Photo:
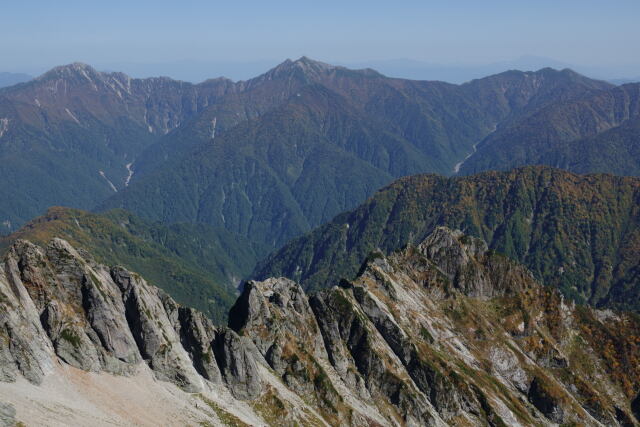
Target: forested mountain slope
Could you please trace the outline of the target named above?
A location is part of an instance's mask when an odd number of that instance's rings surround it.
[[[202,109],[221,94],[233,89],[232,83],[226,80],[216,80],[194,85],[165,78],[133,79],[121,73],[101,73],[86,65],[77,63],[56,68],[33,80],[0,90],[0,180],[0,222],[4,223],[3,232],[14,231],[23,223],[53,205],[64,205],[88,209],[127,185],[131,177],[131,166],[140,153],[159,138]]]
[[[398,177],[423,172],[453,173],[456,166],[480,141],[498,126],[529,115],[548,105],[608,89],[611,85],[582,77],[570,71],[541,70],[537,72],[508,72],[458,86],[440,82],[422,82],[388,78],[370,70],[350,70],[302,58],[296,61],[287,61],[262,76],[237,84],[238,89],[221,98],[198,116],[147,149],[136,167],[137,173],[130,187],[100,205],[100,209],[123,208],[144,217],[165,222],[202,222],[219,226],[276,249],[290,239],[328,220],[338,213],[354,207],[377,189]]]
[[[477,152],[461,165],[461,173],[466,174],[492,169],[506,170],[518,166],[541,164],[557,167],[580,173],[606,172],[624,175],[640,175],[640,160],[637,155],[640,145],[640,135],[637,130],[640,122],[640,83],[624,85],[569,101],[554,103],[527,117],[517,120],[507,127],[502,126],[478,145]]]
[[[282,275],[301,282],[307,288],[322,288],[342,277],[349,278],[354,276],[370,252],[377,249],[389,254],[409,243],[419,242],[437,226],[445,225],[486,240],[491,248],[524,264],[545,284],[557,287],[571,298],[598,306],[640,310],[640,179],[600,175],[579,175],[546,167],[527,167],[505,172],[487,172],[472,176],[448,178],[432,175],[420,175],[401,179],[381,190],[356,209],[337,216],[332,221],[289,243],[266,259],[256,270],[255,276],[261,278]]]

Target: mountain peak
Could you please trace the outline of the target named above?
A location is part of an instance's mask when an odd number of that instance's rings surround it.
[[[293,64],[302,67],[308,67],[310,66],[315,67],[319,67],[329,69],[333,69],[337,67],[330,64],[312,59],[306,56],[302,56],[293,62]]]
[[[590,78],[570,68],[564,68],[560,69],[551,67],[544,67],[532,73],[539,76],[550,76],[576,82],[582,82],[588,85],[594,85],[599,86],[600,89],[610,88],[614,85],[612,85],[600,80]]]
[[[73,63],[59,66],[55,67],[38,77],[39,80],[45,80],[51,78],[56,78],[76,76],[80,75],[85,77],[92,76],[97,76],[102,74],[89,65],[84,63],[78,62]]]
[[[273,78],[276,77],[282,77],[286,75],[290,75],[295,73],[307,77],[316,77],[322,74],[325,74],[340,67],[311,59],[305,56],[303,56],[295,60],[287,59],[266,73],[265,76]]]
[[[119,81],[115,84],[126,91],[129,91],[123,87],[128,86],[131,79],[127,74],[120,72],[101,72],[89,65],[81,62],[72,63],[55,67],[36,78],[37,81],[44,81],[60,79],[64,79],[78,83],[89,84],[95,89],[103,83],[113,88],[114,80]],[[156,79],[171,79],[161,77]]]

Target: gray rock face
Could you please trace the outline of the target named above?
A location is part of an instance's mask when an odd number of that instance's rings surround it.
[[[180,307],[158,289],[149,285],[137,275],[118,267],[110,269],[96,263],[86,255],[82,255],[65,241],[56,239],[44,250],[28,242],[18,240],[6,257],[0,277],[0,303],[4,309],[0,313],[0,375],[4,381],[13,381],[18,374],[37,384],[52,369],[57,359],[75,367],[89,371],[105,371],[117,374],[129,374],[135,372],[138,364],[143,361],[149,365],[158,379],[173,382],[185,390],[196,392],[202,390],[205,385],[203,378],[215,382],[221,380],[211,349],[215,328],[201,313]],[[175,315],[175,322],[169,318]]]
[[[67,242],[55,238],[44,252],[25,241],[16,245],[12,253],[20,270],[20,280],[34,301],[43,326],[55,349],[57,356],[66,362],[81,369],[93,371],[104,370],[115,373],[125,373],[130,371],[132,363],[139,361],[136,345],[128,330],[120,293],[113,283],[106,279],[107,273],[101,266],[88,264]]]
[[[432,425],[438,418],[426,396],[409,380],[401,364],[396,361],[387,366],[394,356],[388,347],[381,343],[379,336],[361,311],[357,309],[357,303],[352,297],[342,296],[342,290],[316,295],[309,301],[299,285],[287,279],[281,278],[247,283],[243,293],[230,313],[230,324],[239,330],[243,335],[251,338],[272,369],[280,374],[285,384],[297,393],[315,401],[324,413],[345,424],[354,423],[356,417],[342,412],[344,397],[335,389],[346,388],[358,398],[375,406],[377,401],[390,401],[398,416],[410,425]],[[348,313],[344,311],[344,304],[353,304],[353,311]],[[360,418],[366,422],[368,414],[363,413]]]
[[[42,339],[47,336],[40,321],[38,310],[21,280],[17,252],[23,247],[32,251],[36,250],[24,242],[18,242],[8,256],[0,271],[0,380],[5,381],[15,381],[18,375],[23,376],[30,381],[37,384],[41,382],[44,376],[53,370],[55,357],[52,343],[47,339]]]
[[[244,400],[253,399],[259,396],[262,390],[262,385],[256,363],[242,338],[229,328],[221,328],[217,332],[213,347],[216,359],[224,381],[234,396],[238,399]]]
[[[0,427],[13,427],[16,423],[15,417],[16,413],[15,409],[12,405],[0,402]]]
[[[375,407],[388,418],[409,425],[432,425],[442,423],[457,425],[525,425],[571,422],[589,425],[628,425],[634,407],[606,406],[607,399],[629,402],[629,397],[617,394],[615,387],[605,386],[596,390],[585,384],[581,392],[577,390],[578,379],[587,374],[572,366],[567,355],[575,349],[573,341],[580,332],[574,306],[565,304],[559,295],[536,284],[530,272],[498,254],[490,252],[483,242],[445,228],[439,228],[421,244],[385,257],[380,254],[372,255],[355,280],[313,295],[308,300],[309,312],[296,284],[286,279],[270,279],[263,282],[250,282],[231,313],[230,324],[254,341],[270,365],[293,390],[303,390],[291,378],[313,377],[312,361],[321,365],[325,359],[335,376],[330,384],[348,389],[352,396]],[[593,355],[598,353],[596,341],[588,352]],[[595,384],[603,378],[597,375],[590,380]]]
[[[371,398],[370,393],[366,386],[365,378],[359,373],[347,344],[344,340],[345,334],[350,334],[349,330],[343,331],[341,321],[351,322],[355,321],[354,329],[362,331],[361,316],[355,319],[338,316],[334,316],[336,306],[343,309],[349,309],[349,302],[343,294],[341,289],[336,288],[331,292],[324,292],[314,295],[310,299],[310,304],[316,316],[322,335],[330,363],[344,382],[354,393],[363,398]]]
[[[213,352],[212,345],[216,335],[216,330],[211,321],[200,312],[187,307],[179,307],[177,311],[178,329],[182,345],[189,354],[198,373],[208,380],[217,383],[222,383],[222,377]]]
[[[360,307],[371,321],[393,352],[399,359],[419,389],[427,396],[431,397],[431,403],[435,406],[439,413],[447,416],[453,416],[464,408],[478,410],[478,401],[463,392],[465,388],[455,384],[447,377],[421,359],[418,347],[396,322],[377,299],[363,287],[353,287],[353,294]]]
[[[521,291],[524,284],[532,280],[531,273],[526,269],[509,261],[505,258],[489,251],[487,244],[483,241],[474,237],[467,236],[458,230],[454,231],[444,227],[439,227],[418,246],[418,250],[441,271],[448,277],[455,289],[469,296],[483,298],[490,298],[516,292]]]
[[[279,357],[274,355],[279,354],[291,338],[300,343],[304,343],[305,350],[315,357],[322,357],[326,355],[319,330],[305,293],[299,285],[289,279],[279,278],[258,282],[250,281],[246,285],[243,293],[231,310],[229,324],[234,330],[249,332],[257,348],[275,370],[281,373],[283,366],[277,367]]]
[[[301,287],[293,281],[282,278],[273,278],[260,282],[250,281],[245,286],[244,291],[230,312],[229,324],[244,336],[250,338],[264,359],[290,389],[308,401],[313,401],[334,424],[344,424],[355,423],[354,418],[359,416],[366,425],[366,414],[347,414],[344,399],[337,390],[340,386],[334,383],[338,376],[328,374],[326,370],[330,365],[320,330],[307,298]]]
[[[143,358],[149,365],[159,379],[173,382],[188,391],[200,391],[203,386],[202,380],[198,375],[187,353],[183,347],[162,301],[162,292],[157,288],[149,286],[137,275],[122,268],[113,268],[110,275],[121,291],[127,320],[130,326],[131,331]]]

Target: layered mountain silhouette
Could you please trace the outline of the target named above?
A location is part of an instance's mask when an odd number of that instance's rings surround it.
[[[213,299],[220,307],[208,308],[207,302],[197,308],[218,312],[229,305],[228,291],[248,274],[256,261],[342,212],[354,208],[396,178],[430,171],[444,176],[542,163],[582,172],[601,171],[636,175],[638,97],[636,84],[618,87],[565,70],[543,69],[536,72],[509,71],[460,85],[387,78],[374,70],[352,70],[303,58],[288,60],[255,79],[233,82],[227,79],[212,79],[196,85],[166,78],[133,79],[121,73],[100,73],[84,63],[58,67],[29,82],[0,90],[0,217],[4,233],[12,232],[54,204],[108,212],[115,208],[128,211],[129,224],[145,224],[131,248],[155,247],[171,259],[170,264],[184,267],[185,258],[159,237],[177,230],[186,237],[180,241],[190,274],[177,276],[181,289],[176,297],[183,303],[191,304],[197,294],[194,289],[220,287],[222,293]],[[82,238],[88,250],[118,240],[109,236],[119,230],[119,220],[83,213],[48,214],[28,227],[26,236],[63,226],[68,239]],[[582,267],[579,275],[565,274],[554,281],[567,295],[598,304],[613,304],[613,298],[600,282],[622,279],[618,272],[606,273],[606,264],[595,261],[596,254],[572,260]],[[455,224],[467,232],[486,238],[495,247],[525,263],[541,278],[549,283],[556,259],[526,261],[522,242],[500,244],[482,230],[496,228],[498,223],[491,217],[474,219],[474,229]],[[335,263],[336,272],[353,274],[372,246],[362,240],[363,249]],[[296,257],[308,256],[305,252],[264,267],[261,273],[281,271],[291,276],[297,268]],[[314,249],[319,262],[307,267],[309,270],[326,268],[333,255],[329,248]],[[78,217],[98,221],[102,227],[73,226]],[[398,244],[406,243],[404,235],[391,230],[385,238]],[[315,273],[306,270],[303,262],[297,275],[306,284]],[[438,210],[440,194],[433,194],[422,201]],[[132,249],[101,260],[119,264]],[[146,273],[151,265],[127,264]],[[215,243],[205,252],[202,236]],[[616,249],[618,240],[607,238]],[[166,290],[173,285],[159,281]],[[635,287],[633,278],[623,279]],[[541,249],[530,249],[539,257]],[[318,275],[316,286],[326,275]],[[590,248],[596,244],[591,240],[585,245]]]
[[[534,164],[545,164],[581,173],[596,172],[607,172],[622,175],[638,175],[640,168],[640,132],[640,84],[627,84],[571,101],[552,104],[529,116],[517,121],[510,126],[498,129],[479,144],[477,153],[463,163],[461,173],[467,174],[490,169],[504,170],[519,166]]]
[[[0,90],[0,158],[3,162],[0,217],[8,233],[54,204],[89,209],[95,206],[122,207],[147,218],[171,222],[200,222],[218,225],[273,248],[364,200],[376,189],[397,177],[422,172],[453,173],[473,150],[489,134],[549,106],[608,90],[613,86],[566,71],[508,72],[460,85],[388,78],[372,70],[348,70],[304,58],[287,61],[255,79],[235,83],[225,79],[214,79],[195,85],[165,78],[133,79],[121,73],[101,73],[82,63],[59,67],[29,82]],[[123,192],[107,202],[103,201],[116,192]]]
[[[500,125],[515,122],[551,104],[574,99],[610,88],[608,84],[588,79],[569,71],[542,70],[535,73],[509,72],[459,86],[438,82],[420,82],[387,78],[371,70],[355,71],[303,59],[287,61],[264,75],[239,85],[241,90],[228,95],[217,104],[146,150],[140,163],[135,163],[137,175],[129,188],[101,204],[101,209],[123,208],[142,216],[166,222],[200,222],[219,225],[273,249],[364,200],[376,189],[400,177],[421,172],[453,173],[475,145]]]
[[[389,78],[373,70],[352,70],[303,58],[286,61],[253,80],[234,82],[220,77],[196,85],[165,78],[133,79],[121,73],[104,73],[79,63],[58,67],[33,80],[0,89],[0,283],[0,425],[18,423],[184,425],[497,425],[637,425],[640,418],[640,177],[640,85],[614,86],[567,70],[509,71],[459,85]]]

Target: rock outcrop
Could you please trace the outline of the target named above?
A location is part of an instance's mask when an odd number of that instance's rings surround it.
[[[417,247],[408,247],[387,257],[379,253],[371,254],[356,279],[309,296],[308,303],[300,286],[287,279],[269,279],[263,282],[249,282],[230,314],[230,325],[243,335],[251,337],[263,356],[288,386],[320,401],[328,389],[347,390],[352,398],[371,406],[389,422],[410,425],[534,425],[572,423],[584,425],[635,425],[633,400],[640,378],[638,337],[640,324],[631,314],[603,316],[600,312],[566,303],[557,291],[539,285],[527,269],[487,248],[484,242],[440,226]],[[313,377],[320,365],[327,371],[328,382],[314,388],[300,379]],[[323,414],[336,416],[341,422],[352,421],[337,408],[325,407]],[[599,340],[607,336],[622,353],[612,352]],[[615,328],[626,331],[626,338],[610,336]]]
[[[214,383],[252,382],[253,397],[261,391],[258,375],[237,377],[238,372],[229,369],[222,377],[214,355],[214,349],[220,348],[229,353],[228,341],[202,313],[178,305],[161,290],[148,284],[139,276],[120,267],[109,268],[95,263],[88,254],[82,254],[63,240],[55,238],[45,250],[26,241],[18,241],[7,255],[0,283],[2,310],[2,345],[0,351],[2,379],[11,381],[19,373],[31,382],[39,383],[46,374],[52,371],[58,360],[82,370],[127,375],[133,374],[141,362],[146,363],[158,380],[172,382],[187,392],[199,392],[208,388],[204,380]],[[233,352],[245,352],[243,342],[237,342]]]
[[[15,419],[16,411],[12,405],[3,403],[0,402],[0,426],[11,426],[15,425],[16,421]]]
[[[230,313],[228,326],[216,326],[199,311],[177,305],[169,296],[126,269],[100,265],[59,238],[43,249],[21,240],[7,254],[0,277],[0,397],[5,386],[23,377],[34,384],[44,383],[64,365],[83,371],[133,376],[146,368],[159,384],[173,384],[181,389],[185,408],[195,408],[201,421],[216,424],[354,425],[358,426],[417,425],[638,425],[640,373],[640,321],[630,314],[599,311],[566,303],[558,291],[538,285],[528,270],[487,249],[485,242],[440,227],[416,247],[410,246],[389,256],[372,253],[356,278],[307,297],[296,282],[282,278],[248,282]],[[0,407],[1,417],[20,420],[24,410],[17,400]]]

